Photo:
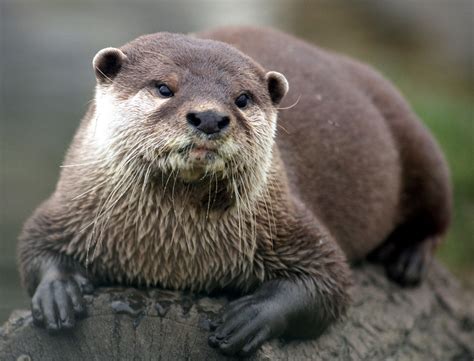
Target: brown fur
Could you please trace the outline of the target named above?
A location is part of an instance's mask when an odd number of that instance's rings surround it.
[[[378,246],[399,227],[410,223],[415,228],[413,242],[444,234],[449,220],[450,196],[447,167],[436,144],[396,90],[371,69],[345,57],[325,51],[275,31],[249,28],[227,28],[198,35],[232,44],[248,56],[222,43],[185,36],[160,33],[142,37],[122,47],[126,60],[115,79],[99,73],[98,92],[114,93],[121,102],[130,99],[156,78],[175,88],[187,80],[187,86],[178,91],[173,103],[165,104],[138,123],[124,123],[105,152],[96,149],[90,131],[100,117],[95,105],[91,106],[68,152],[56,191],[28,221],[20,238],[19,257],[23,280],[32,294],[39,280],[35,279],[40,262],[48,257],[67,257],[80,262],[97,283],[128,283],[207,291],[227,287],[248,291],[266,280],[281,278],[313,279],[325,301],[324,307],[335,317],[346,307],[349,273],[342,250],[351,261],[361,259]],[[225,161],[224,170],[209,173],[193,169],[181,173],[178,166],[155,165],[151,145],[158,144],[166,154],[176,146],[164,142],[187,133],[184,120],[187,112],[201,105],[229,109],[241,88],[253,91],[258,107],[243,114],[233,110],[229,136],[241,150]],[[278,135],[274,145],[270,120],[277,113],[267,88],[264,68],[279,71],[288,78],[291,90],[280,112]],[[127,159],[138,148],[140,156]]]
[[[284,105],[296,105],[279,113],[280,126],[277,142],[290,182],[291,189],[329,229],[350,259],[361,259],[382,242],[394,229],[403,224],[416,223],[414,233],[420,233],[412,242],[429,235],[443,235],[449,223],[451,206],[451,190],[447,165],[436,143],[395,88],[368,66],[343,56],[323,50],[287,35],[271,30],[255,28],[228,28],[202,34],[202,36],[226,42],[236,47],[267,68],[284,73],[291,87]]]

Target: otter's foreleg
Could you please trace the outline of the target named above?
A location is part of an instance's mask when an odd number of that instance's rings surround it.
[[[350,272],[344,257],[336,242],[328,235],[323,234],[314,219],[307,215],[292,220],[293,226],[285,219],[285,229],[272,244],[258,250],[257,254],[263,263],[268,279],[253,294],[240,298],[225,307],[220,317],[213,325],[214,333],[209,336],[209,345],[218,348],[225,354],[249,355],[259,348],[265,341],[275,337],[298,338],[313,338],[319,335],[335,320],[344,313],[349,301],[347,290],[350,284]]]
[[[48,226],[49,222],[45,222],[45,217],[35,215],[27,223],[19,241],[18,256],[22,282],[28,293],[32,298],[31,307],[34,323],[51,331],[56,331],[73,327],[76,320],[85,315],[85,307],[83,303],[83,294],[93,292],[93,286],[88,278],[84,269],[79,263],[70,257],[54,251],[54,246],[58,246],[61,241],[61,232]]]

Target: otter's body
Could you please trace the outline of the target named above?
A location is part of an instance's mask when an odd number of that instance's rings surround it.
[[[450,209],[450,185],[447,167],[437,144],[394,87],[369,67],[346,57],[320,49],[282,33],[254,28],[230,28],[201,34],[205,37],[226,42],[236,47],[268,69],[273,69],[284,74],[291,87],[279,114],[279,127],[276,141],[290,181],[291,190],[329,229],[350,259],[361,259],[381,244],[396,227],[419,218],[423,219],[416,226],[425,237],[430,232],[422,227],[430,228],[434,235],[444,232],[449,221]]]
[[[384,263],[390,277],[406,285],[418,282],[432,248],[445,231],[449,221],[450,193],[447,169],[439,149],[396,90],[368,67],[336,54],[332,54],[275,31],[249,28],[227,28],[191,37],[162,33],[142,37],[119,49],[107,48],[98,53],[93,62],[98,82],[95,101],[84,118],[67,155],[56,191],[30,218],[20,238],[20,267],[25,285],[33,296],[34,319],[52,330],[71,326],[83,309],[79,296],[94,284],[121,283],[203,291],[230,289],[254,293],[231,304],[223,315],[209,343],[226,353],[250,353],[268,338],[279,336],[315,336],[344,311],[348,303],[349,272],[345,258],[358,261],[370,254]],[[283,103],[288,87],[284,73],[291,89]]]

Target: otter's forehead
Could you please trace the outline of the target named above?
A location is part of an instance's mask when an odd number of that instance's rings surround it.
[[[187,35],[164,33],[157,33],[140,37],[123,46],[121,50],[127,55],[128,61],[124,68],[123,76],[128,85],[134,84],[138,87],[142,86],[144,81],[166,78],[173,81],[185,81],[191,78],[197,78],[204,82],[209,81],[215,84],[219,83],[229,86],[237,82],[236,86],[250,88],[264,82],[265,73],[261,66],[236,49],[224,43],[216,41],[196,38]],[[122,81],[119,77],[116,81]]]

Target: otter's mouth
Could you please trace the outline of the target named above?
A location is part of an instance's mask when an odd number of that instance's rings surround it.
[[[207,142],[205,143],[191,143],[183,148],[179,149],[178,153],[183,157],[186,163],[190,166],[196,167],[209,165],[211,163],[221,156],[219,151],[220,145],[214,142]]]
[[[218,155],[217,147],[207,146],[194,146],[189,149],[188,155],[188,161],[196,165],[200,164],[204,165],[215,160]]]
[[[177,161],[175,164],[182,178],[187,181],[194,181],[201,178],[205,175],[215,174],[220,173],[224,170],[226,161],[221,152],[222,145],[215,142],[207,142],[203,143],[193,142],[182,148],[177,153]]]

